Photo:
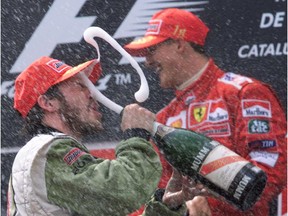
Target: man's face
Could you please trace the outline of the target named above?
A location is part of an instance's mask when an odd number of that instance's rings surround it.
[[[99,104],[93,100],[87,87],[83,84],[82,80],[75,76],[63,82],[59,86],[60,91],[63,95],[65,99],[61,102],[59,111],[63,119],[68,127],[73,131],[81,134],[85,133],[99,130],[103,129],[101,120],[102,114],[98,111]]]
[[[159,77],[160,81],[160,86],[163,88],[174,88],[180,84],[177,79],[177,75],[179,70],[179,65],[177,60],[179,57],[176,51],[177,45],[177,41],[171,40],[173,39],[169,39],[155,46],[148,48],[148,53],[146,57],[146,66],[155,70]]]

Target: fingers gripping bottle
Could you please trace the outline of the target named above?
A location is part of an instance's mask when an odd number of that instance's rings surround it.
[[[156,122],[154,125],[154,132],[153,137],[156,144],[167,160],[170,164],[184,175],[187,175],[199,181],[211,191],[225,198],[226,201],[244,211],[253,206],[260,196],[265,187],[267,178],[265,172],[237,154],[219,143],[205,136],[189,130],[165,126]]]

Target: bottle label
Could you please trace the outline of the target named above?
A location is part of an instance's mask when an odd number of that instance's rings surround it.
[[[213,149],[205,159],[199,171],[200,174],[213,183],[223,189],[227,191],[231,184],[233,180],[240,170],[249,162],[229,149],[222,145],[218,145]],[[214,142],[216,141],[211,141]]]
[[[206,158],[212,150],[214,148],[219,145],[219,143],[215,141],[212,141],[204,143],[202,147],[195,157],[192,163],[192,164],[191,168],[197,172],[199,173],[200,172],[199,170],[203,164]]]

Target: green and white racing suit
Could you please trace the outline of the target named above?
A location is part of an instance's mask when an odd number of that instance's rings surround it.
[[[89,153],[88,149],[73,138],[60,133],[51,133],[49,134],[40,134],[31,139],[18,153],[13,164],[11,178],[9,183],[8,200],[8,215],[13,216],[37,215],[38,216],[55,215],[59,216],[74,215],[100,216],[105,215],[117,215],[124,216],[137,209],[148,200],[156,189],[161,175],[162,167],[158,156],[149,142],[140,137],[127,138],[118,144],[115,149],[116,159],[112,160],[96,158]]]

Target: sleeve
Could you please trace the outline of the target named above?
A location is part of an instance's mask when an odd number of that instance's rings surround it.
[[[244,157],[252,163],[261,168],[267,174],[267,184],[260,198],[252,208],[246,212],[243,212],[243,215],[269,215],[269,205],[273,199],[278,195],[286,184],[287,174],[287,163],[286,128],[287,124],[285,114],[278,99],[270,87],[258,82],[254,82],[244,86],[238,93],[238,100],[234,99],[233,103],[234,131],[233,141],[234,151]],[[225,210],[233,214],[242,215],[242,213],[234,209],[226,204]]]
[[[261,206],[261,200],[266,201],[271,201],[273,197],[277,196],[286,184],[287,175],[286,168],[287,160],[286,129],[287,125],[285,113],[279,101],[271,88],[260,83],[251,83],[253,84],[246,85],[241,92],[240,97],[241,99],[236,121],[236,135],[235,139],[237,144],[236,149],[240,154],[266,172],[268,179],[265,189],[257,206]]]
[[[120,143],[116,148],[116,160],[107,160],[95,158],[86,151],[73,140],[61,139],[54,141],[49,150],[47,156],[47,163],[45,173],[48,199],[54,203],[82,215],[124,215],[134,211],[147,201],[156,188],[161,174],[161,166],[159,158],[150,143],[143,139],[134,137]]]

